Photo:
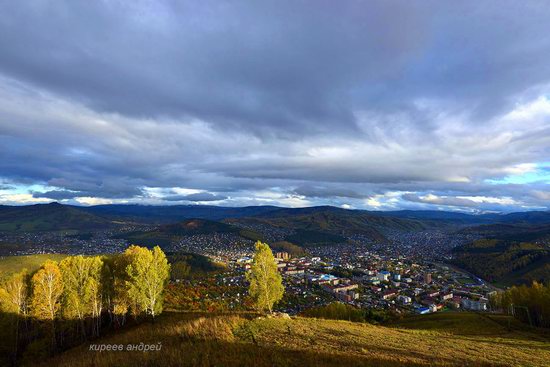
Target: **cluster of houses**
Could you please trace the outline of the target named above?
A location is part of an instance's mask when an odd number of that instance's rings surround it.
[[[392,271],[370,267],[341,267],[353,272],[353,277],[341,277],[333,275],[334,266],[323,262],[319,257],[309,257],[293,258],[286,252],[276,252],[275,257],[277,267],[287,283],[299,288],[303,292],[311,292],[316,288],[333,295],[335,299],[361,307],[372,307],[391,308],[401,312],[415,312],[421,314],[436,312],[444,308],[484,311],[488,308],[487,294],[473,292],[471,288],[460,286],[453,278],[453,272],[447,268],[442,269],[414,264],[406,265],[400,262],[398,267],[392,267]],[[250,269],[250,259],[243,259],[242,263],[245,269]]]

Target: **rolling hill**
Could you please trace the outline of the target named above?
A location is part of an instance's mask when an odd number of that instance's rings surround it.
[[[529,242],[539,242],[550,241],[550,223],[537,223],[533,224],[517,223],[499,223],[493,224],[469,227],[461,230],[461,233],[465,233],[476,234],[483,237],[508,241]]]
[[[532,329],[507,316],[466,313],[441,313],[406,319],[387,326],[382,326],[344,321],[303,318],[276,318],[256,317],[251,314],[233,314],[217,315],[168,312],[162,315],[154,324],[146,323],[104,337],[68,351],[58,356],[44,360],[42,365],[81,367],[88,366],[104,367],[111,366],[311,366],[539,366],[547,366],[550,359],[549,338],[547,333]],[[161,351],[142,352],[116,351],[97,352],[89,349],[89,344],[131,345],[140,343],[162,345]]]
[[[25,269],[30,273],[31,273],[40,268],[46,260],[60,261],[68,255],[60,254],[33,254],[35,255],[14,256],[10,256],[0,257],[0,281],[5,277]]]
[[[203,219],[217,221],[228,218],[237,218],[254,216],[279,209],[278,207],[268,206],[226,207],[203,205],[178,205],[164,206],[142,205],[97,205],[99,206],[82,207],[82,210],[92,214],[112,219],[129,220],[146,223],[169,223],[181,221],[188,219]]]
[[[225,223],[201,219],[189,219],[177,223],[159,226],[155,229],[147,231],[138,231],[122,234],[117,237],[127,239],[132,244],[149,246],[153,245],[166,246],[184,236],[198,235],[202,234],[229,233],[240,236],[245,239],[255,240],[263,238],[261,235],[253,231],[247,230]]]
[[[522,243],[508,241],[495,239],[487,239],[483,240],[477,240],[470,244],[459,247],[453,250],[454,254],[453,263],[468,270],[477,275],[492,282],[507,285],[525,283],[530,283],[533,281],[545,282],[550,281],[550,246],[544,244]]]
[[[28,206],[0,206],[0,231],[17,232],[51,231],[70,230],[90,230],[102,228],[109,228],[117,225],[114,221],[90,213],[78,207],[63,205],[55,203],[49,204],[40,204]]]
[[[201,219],[215,221],[221,221],[230,219],[245,220],[253,218],[292,228],[336,233],[347,229],[353,232],[369,232],[373,229],[379,230],[390,229],[413,230],[436,227],[457,226],[472,226],[498,224],[517,225],[550,225],[550,212],[527,212],[504,214],[488,214],[474,215],[462,213],[439,211],[372,211],[344,209],[330,206],[322,206],[302,208],[285,208],[270,206],[226,207],[202,205],[181,205],[163,206],[141,205],[101,205],[85,207],[65,205],[57,203],[23,206],[0,206],[0,230],[9,231],[47,231],[51,230],[103,228],[115,225],[119,222],[133,222],[153,224],[165,224],[178,222],[189,219]],[[291,218],[297,223],[290,225],[281,220],[285,218]]]
[[[225,220],[229,223],[242,223],[250,225],[259,225],[292,230],[294,233],[288,236],[285,240],[301,245],[314,245],[347,242],[346,237],[352,235],[362,235],[376,242],[383,242],[388,241],[382,232],[391,229],[396,230],[418,230],[426,228],[420,221],[406,219],[386,217],[374,215],[368,212],[348,210],[332,207],[311,207],[313,208],[281,209],[261,214],[255,217]]]

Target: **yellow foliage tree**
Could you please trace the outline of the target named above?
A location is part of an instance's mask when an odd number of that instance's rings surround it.
[[[270,248],[267,244],[257,241],[255,247],[255,253],[252,264],[251,269],[247,274],[247,278],[250,283],[249,289],[249,293],[254,301],[257,308],[262,311],[268,310],[271,313],[275,303],[282,299],[284,292],[284,287],[282,283],[282,278],[277,269],[277,266],[272,252]]]
[[[32,288],[31,311],[32,315],[38,319],[45,320],[53,320],[55,319],[60,308],[60,299],[63,292],[63,285],[61,272],[57,263],[48,259],[37,272],[33,276],[31,282]]]

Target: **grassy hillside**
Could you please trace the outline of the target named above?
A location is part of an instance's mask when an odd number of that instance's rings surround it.
[[[37,255],[14,256],[0,257],[0,279],[7,275],[21,271],[22,269],[26,269],[30,272],[37,270],[46,260],[51,259],[49,260],[59,261],[67,256],[63,254],[35,254]]]
[[[43,362],[43,366],[69,366],[73,367],[94,366],[100,367],[113,366],[297,366],[547,366],[550,359],[550,338],[541,332],[529,330],[512,319],[508,330],[508,318],[501,316],[487,316],[470,313],[449,313],[428,315],[405,320],[387,327],[341,321],[300,318],[255,318],[251,315],[234,315],[217,316],[206,314],[164,313],[154,324],[146,323],[97,340],[92,343],[119,344],[153,344],[162,343],[162,350],[149,352],[125,351],[96,352],[89,350],[89,344],[68,351],[63,354]]]
[[[116,225],[114,222],[96,215],[87,212],[77,207],[63,205],[56,203],[16,207],[12,206],[0,206],[0,231],[17,232],[49,231],[72,230],[87,230],[112,227]]]
[[[550,280],[550,248],[548,245],[527,243],[519,243],[492,239],[494,240],[479,240],[467,245],[459,247],[454,250],[454,258],[453,263],[470,271],[487,280],[501,284],[509,285],[523,283],[530,283],[533,281],[546,282]]]

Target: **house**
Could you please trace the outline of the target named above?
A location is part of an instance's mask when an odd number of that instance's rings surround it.
[[[397,295],[399,293],[395,290],[388,290],[382,293],[382,299],[387,300]]]
[[[397,297],[397,301],[405,305],[408,304],[410,304],[412,301],[411,297],[409,297],[404,295],[400,295]]]
[[[439,291],[428,291],[426,294],[427,297],[437,297],[439,295]]]
[[[380,281],[388,281],[390,276],[390,272],[386,271],[382,271],[378,272],[377,276]]]
[[[355,291],[348,291],[346,292],[336,292],[335,294],[338,299],[345,302],[351,302],[359,298],[359,293]]]
[[[467,310],[480,311],[486,311],[487,309],[487,300],[483,298],[479,300],[474,300],[467,298],[463,298],[461,302],[461,306],[465,309]]]
[[[288,252],[278,252],[275,254],[275,258],[280,259],[286,260],[290,259],[291,256],[290,255]]]
[[[293,267],[294,268],[289,268],[283,272],[285,275],[289,275],[304,274],[304,269],[300,269]]]

